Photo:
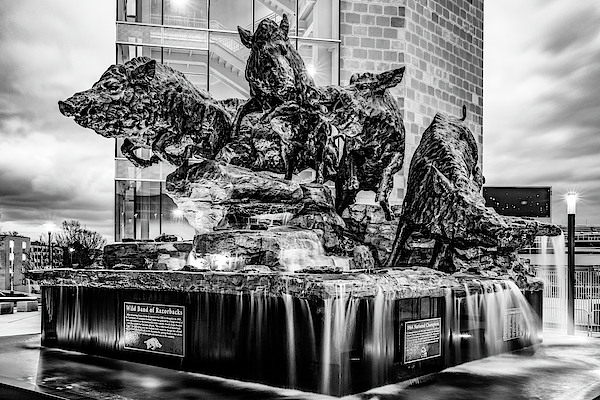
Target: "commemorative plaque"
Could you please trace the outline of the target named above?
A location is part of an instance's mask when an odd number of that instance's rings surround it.
[[[154,304],[128,302],[124,302],[124,325],[125,349],[136,350],[175,356],[184,357],[185,354],[184,343],[185,307],[176,305]]]
[[[434,318],[405,322],[404,327],[404,363],[410,363],[432,358],[437,357],[441,355],[441,318]]]
[[[524,337],[525,333],[525,326],[523,313],[520,308],[510,308],[506,310],[505,315],[503,330],[503,341],[507,341]]]

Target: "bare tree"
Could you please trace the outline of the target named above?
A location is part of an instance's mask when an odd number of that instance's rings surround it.
[[[77,263],[80,267],[89,267],[97,260],[107,242],[105,238],[100,234],[94,231],[89,230],[76,220],[71,220],[67,221],[63,221],[61,225],[61,229],[54,235],[54,239],[58,246],[63,247],[63,264],[72,266]]]
[[[0,234],[10,236],[22,236],[16,231],[9,231],[3,232],[0,226]]]

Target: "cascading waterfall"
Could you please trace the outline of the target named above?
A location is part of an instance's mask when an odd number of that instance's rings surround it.
[[[540,251],[540,260],[539,265],[541,268],[545,268],[550,265],[549,260],[550,256],[549,258],[548,241],[549,237],[545,236],[541,237],[537,237],[536,240],[539,240],[540,246],[539,245]]]
[[[270,263],[279,264],[278,269],[288,272],[295,272],[302,269],[314,267],[334,267],[341,270],[349,270],[349,257],[334,256],[326,255],[322,240],[315,231],[287,226],[273,226],[262,232],[262,239],[258,241],[262,244],[256,249],[255,253],[266,253]],[[213,249],[214,253],[205,253],[199,256],[194,249],[187,255],[186,264],[196,268],[220,271],[236,271],[243,270],[248,262],[247,258],[252,258],[246,253],[219,249]],[[239,235],[244,235],[245,231],[234,231]]]
[[[560,329],[566,329],[567,323],[567,276],[566,249],[564,233],[563,232],[560,236],[552,237],[552,244],[554,251],[555,279],[556,279],[556,297],[552,299],[544,298],[545,303],[550,300],[548,305],[552,307],[555,312],[555,320],[556,326]]]
[[[351,297],[346,294],[345,285],[340,284],[336,286],[336,290],[334,295],[324,300],[323,311],[322,358],[322,375],[321,388],[324,393],[329,393],[334,392],[332,385],[347,385],[349,382],[340,382],[344,377],[349,378],[349,374],[346,373],[349,366],[345,357],[349,352],[353,343],[356,323],[356,319],[359,301]],[[336,381],[332,381],[332,377],[336,377]]]
[[[567,281],[566,250],[564,232],[561,235],[553,237],[540,237],[540,256],[538,274],[544,281],[544,327],[565,330],[567,323]],[[547,246],[550,238],[550,248]]]
[[[445,311],[444,315],[446,323],[444,337],[448,340],[445,351],[445,365],[452,365],[456,360],[460,359],[460,344],[462,338],[460,332],[460,322],[461,318],[460,309],[460,298],[455,297],[452,288],[444,288],[444,297]]]
[[[541,327],[541,322],[540,318],[533,309],[525,297],[517,286],[513,281],[505,281],[505,284],[509,287],[508,295],[509,299],[506,303],[505,310],[510,306],[515,310],[519,310],[522,316],[522,320],[524,327],[522,334],[519,340],[522,342],[529,342],[538,343],[541,339],[538,327]]]
[[[62,345],[68,348],[75,348],[79,346],[113,350],[123,345],[124,337],[114,337],[113,332],[116,318],[112,304],[106,302],[102,291],[98,292],[93,299],[94,303],[99,304],[97,313],[91,317],[87,309],[82,301],[84,288],[80,287],[57,286],[50,288],[44,293],[46,310],[48,317],[49,325],[43,328],[48,330],[51,326],[54,333],[50,335],[58,338]]]
[[[488,285],[485,289],[483,296],[484,299],[482,312],[485,316],[485,322],[484,341],[486,345],[486,355],[492,355],[499,354],[502,352],[504,345],[502,338],[503,334],[503,324],[499,323],[504,319],[504,313],[507,307],[506,291],[500,283],[495,283],[492,285]]]
[[[363,347],[364,357],[371,362],[371,378],[373,382],[384,382],[388,369],[394,360],[394,340],[390,340],[394,335],[394,302],[383,291],[380,286],[377,294],[373,300],[367,304],[366,331],[363,340]]]
[[[286,315],[287,344],[289,365],[288,368],[288,385],[291,387],[295,387],[296,383],[296,339],[294,321],[294,299],[290,294],[285,293],[282,294]]]
[[[538,336],[538,329],[541,325],[539,318],[515,283],[511,281],[502,281],[502,283],[482,283],[477,292],[470,292],[465,284],[465,297],[455,299],[454,304],[464,302],[463,307],[455,307],[453,317],[447,307],[446,313],[450,326],[450,334],[452,338],[450,345],[454,347],[454,359],[465,361],[502,353],[514,348],[513,341],[521,343],[537,343],[541,340]],[[451,295],[446,293],[446,304],[452,303]],[[465,311],[461,316],[461,308]]]
[[[189,265],[196,268],[205,268],[208,266],[205,260],[201,257],[197,257],[195,250],[192,249],[188,255],[186,262],[186,265]]]
[[[324,266],[334,266],[334,261],[332,257],[326,256],[324,248],[317,234],[313,231],[302,230],[292,231],[284,227],[282,228],[272,228],[271,231],[275,231],[279,229],[284,229],[288,230],[287,235],[278,235],[275,238],[280,249],[279,258],[280,264],[289,272],[293,272],[307,267]]]
[[[473,345],[471,348],[471,357],[476,358],[480,358],[481,356],[480,352],[482,347],[481,344],[480,334],[481,312],[481,305],[480,294],[478,293],[471,294],[468,284],[464,283],[465,293],[465,310],[466,314],[467,330],[463,335],[469,335]]]

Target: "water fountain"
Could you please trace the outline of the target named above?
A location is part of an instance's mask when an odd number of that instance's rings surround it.
[[[249,101],[216,100],[187,81],[183,75],[144,57],[110,68],[92,88],[58,104],[62,113],[103,136],[125,138],[123,153],[140,168],[161,160],[178,167],[167,179],[166,190],[197,232],[192,245],[181,270],[158,269],[154,263],[101,270],[47,270],[30,274],[43,286],[42,344],[51,346],[238,379],[341,396],[436,371],[467,361],[540,343],[541,283],[518,257],[516,250],[531,243],[536,235],[557,235],[559,228],[530,220],[502,217],[484,207],[476,143],[461,119],[438,114],[425,132],[411,163],[407,193],[401,214],[387,205],[393,174],[403,166],[404,129],[397,105],[386,89],[399,83],[405,68],[374,74],[356,74],[347,86],[316,87],[287,37],[287,20],[278,25],[266,19],[253,34],[240,28],[242,43],[252,49],[246,73],[253,95]],[[375,190],[377,205],[353,205],[358,190]],[[290,178],[308,166],[316,171],[315,183],[298,183]],[[135,154],[135,148],[150,148],[154,155],[146,161]],[[327,179],[335,182],[335,200],[325,183]],[[333,131],[343,140],[339,150]],[[272,63],[256,62],[267,57]]]

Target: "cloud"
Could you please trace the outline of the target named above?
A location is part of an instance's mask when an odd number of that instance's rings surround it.
[[[541,43],[541,48],[550,53],[557,55],[563,54],[567,51],[572,50],[579,51],[583,44],[595,40],[598,32],[598,24],[600,21],[600,12],[595,1],[580,1],[575,7],[564,2],[556,2],[547,4],[542,10],[542,15],[538,16],[547,20],[543,30],[538,31],[536,41]]]
[[[70,0],[60,0],[49,3],[30,0],[15,1],[0,1],[0,52],[4,55],[0,60],[0,166],[0,225],[3,230],[14,230],[36,239],[44,229],[41,225],[50,220],[59,225],[64,219],[78,219],[85,225],[112,239],[113,213],[114,143],[78,126],[70,119],[63,117],[58,110],[57,102],[92,85],[114,60],[114,11],[114,3],[101,0],[81,2]]]
[[[562,194],[571,189],[577,189],[585,200],[579,208],[580,221],[600,225],[600,211],[594,204],[600,197],[600,163],[597,158],[600,151],[600,83],[600,11],[593,0],[574,2],[552,1],[522,2],[509,0],[505,2],[487,2],[485,11],[484,120],[484,172],[489,186],[549,185],[553,187],[554,215],[559,221],[564,211]]]

